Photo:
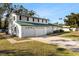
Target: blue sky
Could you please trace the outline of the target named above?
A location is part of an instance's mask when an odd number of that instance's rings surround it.
[[[51,21],[48,22],[55,23],[56,22],[63,23],[63,20],[59,20],[59,18],[64,18],[64,17],[72,12],[77,13],[79,13],[79,4],[77,3],[21,3],[21,5],[22,5],[26,8],[30,10],[32,10],[36,11],[36,12],[40,17],[47,18]]]

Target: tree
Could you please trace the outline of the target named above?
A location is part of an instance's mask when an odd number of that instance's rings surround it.
[[[35,11],[31,10],[30,12],[29,10],[28,16],[34,16],[36,14]]]
[[[14,6],[15,6],[14,10],[15,8],[14,12],[18,14],[29,16],[33,16],[37,13],[35,11],[31,10],[29,12],[29,10],[25,8],[21,5],[19,6],[18,4],[18,8],[15,4]]]
[[[4,17],[3,16],[3,13],[4,15],[6,11],[6,13],[5,18],[6,16],[5,21],[4,28],[6,29],[7,28],[9,19],[8,19],[10,15],[11,12],[14,12],[20,15],[33,16],[36,14],[35,11],[32,10],[30,11],[27,9],[23,7],[25,6],[21,5],[12,5],[12,3],[0,3],[0,18]]]
[[[6,26],[6,23],[8,24],[8,19],[7,19],[9,17],[9,15],[12,12],[13,8],[12,8],[12,3],[0,3],[0,20],[1,22],[0,23],[1,25]],[[1,20],[2,17],[4,17],[4,14],[7,14],[5,15],[6,18],[5,18],[5,21],[4,22],[5,22],[5,24],[2,24],[3,22]],[[2,27],[0,26],[0,28]],[[4,27],[5,29],[6,27]],[[6,22],[5,21],[6,21]]]
[[[71,13],[69,16],[68,14],[64,20],[65,24],[70,26],[73,27],[79,27],[79,13],[75,14],[76,13]]]

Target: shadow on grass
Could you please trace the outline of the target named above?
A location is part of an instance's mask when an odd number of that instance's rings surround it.
[[[23,50],[17,50],[19,51],[13,50],[0,50],[0,56],[46,56],[44,55],[37,55],[36,53],[30,52]],[[55,53],[51,53],[51,52],[46,55],[48,56],[59,56]]]
[[[29,52],[22,50],[17,50],[19,51],[13,50],[0,50],[0,56],[5,56],[3,55],[10,56],[33,56],[33,54]]]

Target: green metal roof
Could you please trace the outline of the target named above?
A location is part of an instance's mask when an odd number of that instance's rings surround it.
[[[49,24],[48,24],[36,23],[24,21],[18,21],[16,22],[22,26],[49,26]]]

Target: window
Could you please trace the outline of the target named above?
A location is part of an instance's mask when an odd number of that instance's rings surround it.
[[[14,29],[15,33],[16,31],[16,26]]]
[[[39,23],[39,18],[38,21]]]
[[[27,17],[27,21],[29,21],[29,17]]]
[[[46,22],[47,24],[47,19]]]
[[[21,16],[19,18],[21,21]]]
[[[14,19],[15,21],[15,17],[14,15]]]
[[[42,22],[43,24],[43,20],[42,18]]]
[[[34,19],[33,17],[33,21],[34,23]]]

